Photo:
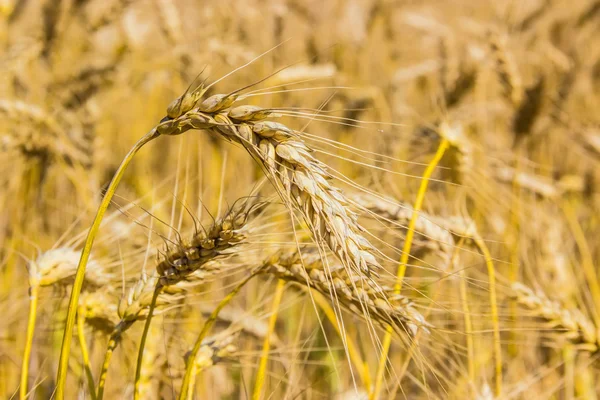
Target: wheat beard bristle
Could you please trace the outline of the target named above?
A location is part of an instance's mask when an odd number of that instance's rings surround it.
[[[425,247],[431,251],[440,255],[443,260],[444,269],[448,269],[455,247],[455,241],[450,231],[441,226],[435,222],[435,218],[429,215],[424,212],[420,211],[416,219],[415,230],[418,234],[422,235],[425,241]],[[361,208],[365,209],[377,216],[377,218],[385,218],[395,223],[402,224],[404,227],[408,225],[414,211],[412,206],[403,203],[388,197],[380,197],[372,194],[364,193],[351,193],[349,197]]]

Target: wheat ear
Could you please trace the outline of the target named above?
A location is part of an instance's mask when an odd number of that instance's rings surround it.
[[[78,267],[69,305],[57,378],[57,400],[63,400],[72,330],[74,325],[76,310],[89,254],[104,214],[126,168],[140,148],[160,135],[177,135],[191,129],[209,130],[228,140],[242,144],[246,149],[262,166],[266,174],[277,189],[282,199],[290,208],[301,212],[317,243],[325,242],[342,262],[360,274],[371,274],[380,266],[374,255],[376,251],[362,233],[363,229],[356,221],[356,217],[349,208],[347,198],[327,180],[331,178],[324,164],[313,157],[309,149],[298,137],[296,132],[277,122],[263,120],[274,111],[251,106],[230,107],[239,97],[238,93],[218,94],[199,101],[208,88],[202,86],[192,91],[187,91],[168,107],[166,117],[152,130],[136,143],[123,160],[108,188],[88,234]]]
[[[139,386],[144,350],[156,302],[160,293],[164,287],[173,285],[185,279],[195,272],[199,271],[209,262],[229,254],[233,248],[245,239],[248,232],[246,225],[250,215],[267,203],[255,203],[252,198],[245,198],[229,210],[226,216],[216,221],[208,231],[197,232],[189,243],[183,243],[179,245],[177,250],[171,253],[164,259],[159,262],[156,268],[159,277],[150,302],[139,348],[136,369],[136,374],[134,386],[134,399],[139,399]],[[217,272],[218,266],[215,270],[206,269],[202,271],[206,275]]]
[[[338,302],[354,314],[363,318],[368,312],[369,318],[379,323],[384,327],[390,327],[399,334],[415,335],[420,331],[427,332],[428,325],[423,317],[412,305],[408,299],[385,288],[376,287],[364,288],[356,283],[361,278],[351,274],[341,265],[330,265],[324,266],[321,253],[310,253],[304,256],[301,252],[295,251],[290,252],[280,251],[268,258],[259,269],[260,273],[273,275],[279,279],[278,288],[283,288],[286,281],[309,288],[316,291],[321,295],[328,296],[335,291]],[[361,372],[365,385],[371,381],[356,350],[352,346],[351,357]],[[276,298],[269,322],[269,326],[273,329],[276,313],[281,298]],[[263,382],[257,378],[252,398],[260,398]],[[263,367],[263,373],[257,372],[257,376],[263,376],[267,358],[263,357],[258,368]],[[330,315],[330,319],[333,324],[337,324],[335,315]],[[277,290],[275,296],[280,297],[284,290]],[[326,307],[324,309],[333,314],[333,310]],[[270,347],[263,345],[263,356],[264,350]]]
[[[268,258],[260,268],[260,273],[272,275],[282,280],[310,288],[325,296],[330,296],[331,292],[336,292],[336,298],[343,307],[360,317],[365,318],[365,308],[369,317],[383,327],[390,327],[399,334],[414,336],[420,329],[428,332],[429,325],[408,298],[394,292],[391,288],[381,287],[368,287],[356,283],[361,278],[348,274],[343,265],[330,262],[325,266],[321,255],[317,253],[302,254],[296,250],[291,252],[280,251]]]
[[[549,324],[549,328],[553,328],[561,330],[558,337],[567,342],[574,344],[578,349],[592,352],[596,352],[600,346],[600,342],[598,338],[598,330],[593,323],[579,309],[567,309],[555,301],[550,300],[544,293],[538,290],[536,291],[519,282],[515,282],[511,287],[511,298],[515,299],[520,306],[531,311],[533,316],[543,320]]]
[[[362,233],[363,229],[356,221],[356,217],[348,207],[349,202],[343,193],[329,182],[332,177],[324,164],[313,157],[310,150],[304,143],[297,132],[277,122],[264,120],[270,116],[276,116],[275,111],[254,106],[246,106],[230,107],[239,97],[235,94],[218,94],[199,102],[198,107],[176,117],[167,119],[156,129],[162,134],[169,135],[180,134],[190,129],[204,129],[215,133],[227,140],[239,143],[257,160],[285,203],[291,208],[300,212],[311,229],[313,235],[318,242],[325,242],[339,259],[357,272],[370,274],[380,267],[374,256],[375,250]]]

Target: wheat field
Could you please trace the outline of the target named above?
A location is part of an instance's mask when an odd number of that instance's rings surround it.
[[[600,385],[600,0],[325,0],[0,0],[0,399],[474,399],[599,399]]]

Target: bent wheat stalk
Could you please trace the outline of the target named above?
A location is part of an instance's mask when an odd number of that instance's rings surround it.
[[[96,215],[88,233],[77,269],[70,297],[65,325],[57,374],[56,399],[63,400],[65,395],[65,389],[69,358],[73,332],[79,299],[84,280],[87,263],[89,259],[93,244],[99,230],[103,217],[122,178],[126,169],[135,155],[144,145],[158,137],[159,135],[156,129],[152,129],[135,144],[122,161],[114,175],[98,208]]]
[[[182,383],[180,393],[178,397],[179,400],[189,400],[193,399],[193,395],[196,375],[199,367],[197,360],[199,351],[202,347],[203,341],[206,336],[216,321],[220,312],[254,276],[258,274],[259,270],[255,269],[226,296],[215,308],[204,324],[202,329],[198,336],[194,346],[188,356],[185,374]]]
[[[396,282],[394,288],[394,292],[397,296],[400,294],[407,265],[410,254],[415,228],[418,218],[418,214],[422,206],[425,196],[429,180],[449,145],[448,139],[443,138],[434,157],[425,170],[413,209],[413,212],[409,224],[403,249],[399,265],[397,271]],[[392,333],[391,327],[387,327],[383,342],[377,371],[374,389],[370,398],[378,400],[382,385],[389,349],[391,345]]]
[[[254,387],[252,398],[254,400],[260,400],[260,398],[264,384],[266,371],[271,343],[270,341],[271,333],[274,332],[281,301],[285,287],[285,280],[278,280],[272,306],[271,314],[268,325],[268,333],[265,337],[263,345]]]

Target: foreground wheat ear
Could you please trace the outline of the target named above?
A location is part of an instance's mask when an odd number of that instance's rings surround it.
[[[364,229],[358,224],[356,215],[348,208],[351,203],[341,191],[330,183],[331,176],[327,171],[326,165],[314,158],[310,150],[303,142],[300,133],[277,122],[265,120],[269,117],[277,117],[276,110],[246,105],[232,107],[236,101],[244,99],[240,92],[245,88],[226,94],[217,94],[202,100],[202,95],[209,89],[203,83],[193,90],[188,90],[168,107],[167,114],[159,124],[138,141],[125,157],[108,187],[86,239],[77,270],[69,304],[59,363],[56,395],[58,399],[63,399],[73,327],[87,262],[102,220],[125,170],[137,152],[146,144],[161,135],[177,135],[192,129],[209,131],[231,142],[240,143],[259,164],[288,208],[301,214],[312,233],[314,240],[319,244],[326,244],[347,269],[365,280],[380,267],[375,257],[376,251],[363,234]]]

